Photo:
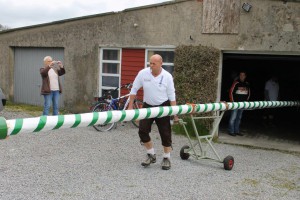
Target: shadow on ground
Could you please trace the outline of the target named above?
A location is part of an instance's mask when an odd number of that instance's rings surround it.
[[[300,152],[300,131],[299,127],[300,123],[300,116],[299,118],[300,111],[295,108],[278,108],[274,114],[274,118],[272,121],[264,119],[266,111],[264,110],[256,110],[244,111],[242,120],[240,128],[240,132],[245,136],[235,136],[235,137],[228,135],[228,130],[227,132],[229,118],[230,116],[230,111],[226,112],[220,124],[219,139],[221,142],[238,144],[245,145],[250,145],[259,147],[291,151],[295,151]]]

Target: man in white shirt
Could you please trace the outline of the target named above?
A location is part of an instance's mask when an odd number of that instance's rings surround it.
[[[279,86],[278,79],[277,77],[273,75],[271,79],[270,79],[266,82],[264,91],[265,97],[265,101],[278,101],[279,97]],[[265,120],[268,119],[271,125],[274,118],[274,114],[275,108],[265,109],[266,112],[264,118]]]
[[[265,100],[268,101],[277,101],[279,97],[279,89],[278,78],[276,76],[272,76],[272,78],[266,82],[265,87]]]
[[[133,109],[133,102],[136,96],[138,90],[143,87],[144,96],[143,99],[144,104],[143,105],[144,108],[162,106],[176,106],[176,100],[174,84],[172,75],[161,67],[163,62],[161,55],[156,54],[150,57],[150,67],[144,69],[140,71],[134,81],[130,94],[130,100],[129,104],[128,109]],[[165,116],[167,117],[146,119],[140,120],[139,127],[139,135],[141,142],[143,142],[145,147],[147,151],[147,157],[145,161],[140,164],[145,167],[151,164],[156,162],[156,156],[151,139],[149,134],[151,131],[151,126],[155,120],[158,127],[161,138],[162,144],[164,150],[163,159],[161,166],[163,170],[169,170],[171,167],[170,157],[170,153],[172,149],[171,127],[170,120],[170,116]],[[178,120],[177,116],[174,116],[174,121]]]

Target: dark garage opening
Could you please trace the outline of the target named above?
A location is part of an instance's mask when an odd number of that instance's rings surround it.
[[[251,94],[250,101],[264,101],[264,90],[265,82],[270,79],[272,74],[278,76],[280,91],[280,101],[300,101],[300,56],[296,55],[276,55],[254,54],[243,54],[223,53],[223,60],[222,76],[221,99],[223,101],[229,101],[229,97],[228,93],[234,79],[240,71],[245,71],[247,74],[247,80],[250,84],[251,88]],[[244,111],[241,126],[241,130],[244,134],[256,136],[257,134],[261,134],[277,138],[300,141],[300,131],[299,127],[300,119],[300,109],[296,107],[287,107],[283,108],[276,108],[274,121],[271,125],[262,119],[266,109]],[[227,126],[230,115],[230,111],[226,112],[219,128],[225,132],[227,132]]]

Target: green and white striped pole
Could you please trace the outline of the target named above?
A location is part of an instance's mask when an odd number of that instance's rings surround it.
[[[7,120],[0,116],[0,139],[5,139],[7,136],[14,135],[21,133],[32,133],[44,131],[48,131],[57,129],[83,127],[91,126],[97,124],[103,124],[115,122],[138,120],[142,119],[186,114],[193,113],[198,113],[215,111],[219,111],[240,109],[244,109],[248,110],[253,109],[257,109],[281,107],[285,107],[300,106],[300,101],[257,101],[255,102],[237,102],[229,103],[223,102],[219,103],[197,104],[190,105],[192,104],[174,106],[156,107],[130,110],[99,112],[66,115],[50,116],[44,116],[32,118],[24,118]]]

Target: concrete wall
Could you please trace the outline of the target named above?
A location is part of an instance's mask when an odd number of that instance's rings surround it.
[[[142,7],[134,9],[130,9],[115,13],[108,13],[40,25],[9,30],[0,32],[0,85],[10,99],[13,99],[13,65],[13,47],[64,47],[66,73],[64,89],[65,97],[64,101],[65,107],[73,111],[86,110],[86,104],[92,99],[93,95],[98,89],[99,63],[99,47],[150,47],[188,45],[199,45],[212,46],[223,50],[242,51],[277,52],[299,54],[300,50],[300,3],[296,1],[268,0],[248,0],[247,2],[253,6],[249,13],[240,8],[239,18],[239,32],[235,34],[202,34],[203,0],[187,0]],[[241,6],[241,0],[236,0],[237,5]]]

